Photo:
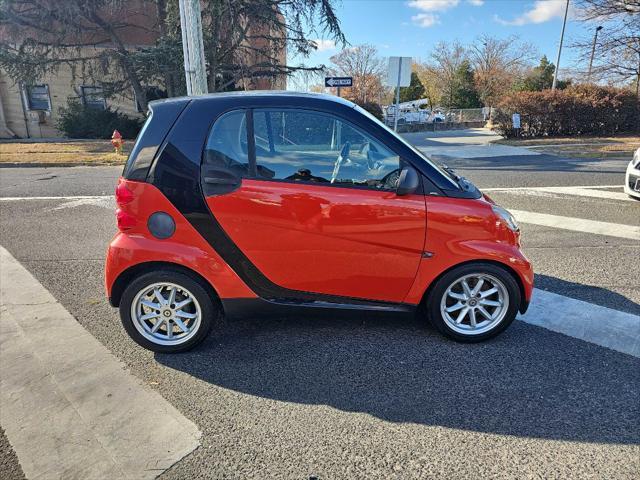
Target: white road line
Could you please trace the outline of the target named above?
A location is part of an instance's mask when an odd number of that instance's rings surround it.
[[[0,421],[27,478],[138,479],[152,479],[198,447],[200,434],[196,426],[156,392],[147,388],[123,368],[122,363],[81,326],[29,272],[2,247],[0,247],[0,366]]]
[[[483,191],[500,192],[514,193],[527,195],[527,194],[548,193],[562,195],[569,195],[605,199],[610,199],[624,201],[635,202],[636,200],[629,198],[624,192],[614,192],[597,189],[593,187],[534,187],[528,188],[520,187],[518,188],[503,188],[483,189]],[[614,188],[612,187],[597,187],[600,188]],[[621,186],[614,186],[617,188],[621,188]]]
[[[59,201],[68,200],[90,200],[107,199],[114,198],[114,195],[104,195],[100,196],[44,196],[22,197],[0,197],[0,202],[32,201],[50,201],[61,200]]]
[[[518,221],[527,224],[531,224],[573,231],[603,235],[640,241],[640,227],[621,224],[597,221],[578,218],[525,211],[509,209]]]
[[[524,316],[518,317],[522,321],[618,351],[640,357],[640,316],[627,313],[578,300],[535,288],[529,310]]]

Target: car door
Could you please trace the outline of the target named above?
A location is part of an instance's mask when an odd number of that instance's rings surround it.
[[[204,151],[203,174],[206,180],[212,171],[220,178],[220,170],[234,171],[230,176],[241,177],[233,188],[205,189],[206,202],[214,217],[236,248],[237,267],[243,275],[257,277],[251,286],[256,290],[264,289],[271,296],[295,297],[298,292],[309,300],[309,294],[326,295],[389,302],[402,302],[414,281],[425,242],[426,215],[424,195],[419,193],[398,197],[395,187],[402,162],[400,158],[380,142],[350,122],[328,113],[302,109],[271,108],[231,112],[218,119],[212,129]]]

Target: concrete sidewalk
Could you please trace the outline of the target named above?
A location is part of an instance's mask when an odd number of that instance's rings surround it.
[[[475,128],[475,129],[428,132],[405,133],[401,135],[426,154],[431,155],[436,155],[440,157],[463,158],[500,157],[507,156],[535,156],[540,154],[525,148],[491,143],[503,138],[487,128]]]
[[[2,367],[0,379],[0,421],[28,479],[68,478],[89,479],[153,479],[199,446],[200,433],[196,426],[156,392],[143,385],[122,367],[122,363],[81,326],[43,286],[2,247],[0,247],[0,363]]]

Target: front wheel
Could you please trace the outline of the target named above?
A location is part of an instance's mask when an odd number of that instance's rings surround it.
[[[426,309],[430,321],[440,332],[452,339],[463,342],[477,342],[496,336],[507,328],[516,317],[521,299],[520,290],[513,276],[505,269],[497,265],[481,263],[460,266],[448,272],[437,281],[426,300]]]
[[[189,350],[206,338],[216,318],[220,315],[220,310],[203,284],[190,276],[183,273],[169,270],[159,270],[141,275],[132,281],[125,290],[120,303],[120,315],[124,328],[134,341],[145,348],[155,352],[168,353],[175,353]]]

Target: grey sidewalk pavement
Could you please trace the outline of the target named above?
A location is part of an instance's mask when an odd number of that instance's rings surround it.
[[[22,266],[5,249],[0,246],[0,363],[2,367],[0,378],[0,421],[28,479],[74,478],[83,479],[152,479],[198,447],[200,435],[198,428],[160,395],[146,387],[124,369],[122,363],[80,325],[62,305]]]

